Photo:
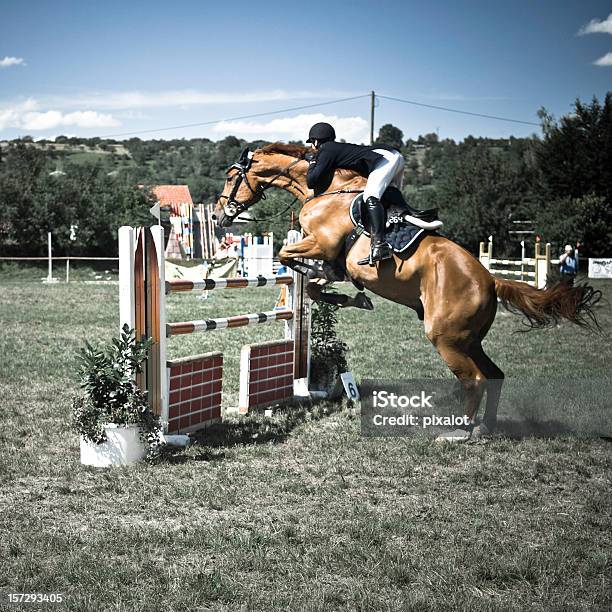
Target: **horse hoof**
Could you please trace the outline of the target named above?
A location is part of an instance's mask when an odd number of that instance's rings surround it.
[[[441,433],[435,440],[438,443],[460,443],[467,442],[471,436],[471,432],[467,430],[463,429],[458,429],[453,431]]]
[[[315,268],[317,269],[312,269],[308,270],[307,274],[307,278],[312,281],[317,279],[321,279],[323,276],[323,269],[321,265],[320,265]]]
[[[473,429],[472,435],[473,439],[478,439],[490,436],[492,432],[483,422],[477,426]]]
[[[354,303],[355,307],[367,310],[373,310],[374,308],[373,304],[371,300],[368,296],[363,293],[359,293],[354,297],[355,303]]]

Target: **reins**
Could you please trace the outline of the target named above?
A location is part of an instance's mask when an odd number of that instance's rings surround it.
[[[242,211],[238,213],[234,220],[243,221],[262,222],[279,217],[289,210],[299,199],[295,196],[294,200],[281,211],[278,213],[267,217],[259,218],[252,217],[248,219],[239,217],[241,214],[247,211]]]
[[[279,172],[275,177],[255,189],[251,186],[247,174],[253,161],[250,157],[244,159],[241,155],[241,159],[229,168],[238,170],[238,177],[229,196],[220,195],[218,199],[225,199],[228,201],[224,208],[225,214],[233,220],[261,222],[278,217],[290,209],[298,199],[297,197],[284,209],[281,212],[274,215],[259,219],[253,217],[250,219],[240,219],[240,215],[248,209],[249,204],[235,200],[235,196],[243,180],[252,194],[262,200],[266,199],[265,191],[273,185],[277,179],[283,176],[287,176],[295,185],[301,194],[304,195],[302,188],[288,172],[294,166],[303,160],[297,159]]]
[[[305,199],[304,204],[308,203],[308,202],[320,197],[331,195],[351,193],[363,193],[364,191],[363,189],[359,190],[353,189],[341,189],[338,190],[327,192],[311,196]]]
[[[241,155],[239,161],[231,166],[228,171],[235,168],[238,172],[237,179],[229,196],[220,195],[218,199],[226,199],[227,203],[224,207],[225,215],[232,220],[262,222],[279,217],[284,214],[300,199],[296,196],[292,202],[281,211],[273,215],[261,218],[250,217],[250,219],[240,218],[241,214],[247,211],[250,203],[238,202],[235,197],[243,181],[254,196],[262,200],[266,199],[265,191],[271,187],[279,177],[287,176],[303,197],[305,192],[295,178],[288,174],[289,170],[303,159],[299,158],[291,163],[270,180],[253,190],[248,178],[248,172],[253,162],[252,157]],[[317,198],[330,195],[356,193],[363,193],[364,190],[348,189],[341,189],[310,196],[304,200],[304,204]]]

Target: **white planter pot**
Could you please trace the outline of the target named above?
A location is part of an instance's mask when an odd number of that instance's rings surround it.
[[[144,459],[146,452],[145,446],[139,435],[139,429],[137,425],[120,426],[113,424],[108,424],[105,428],[107,441],[101,444],[90,443],[81,436],[80,441],[80,456],[82,464],[97,467],[104,467],[129,465]]]

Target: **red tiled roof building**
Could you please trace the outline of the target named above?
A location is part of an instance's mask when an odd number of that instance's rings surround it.
[[[152,192],[159,203],[162,209],[170,209],[172,215],[180,216],[181,212],[181,205],[187,205],[193,208],[193,202],[187,185],[159,185],[152,188]]]
[[[161,209],[170,210],[170,220],[172,227],[165,251],[166,258],[193,258],[193,202],[187,185],[156,185],[151,190]]]

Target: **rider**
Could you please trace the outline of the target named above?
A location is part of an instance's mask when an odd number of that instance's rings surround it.
[[[329,123],[322,122],[314,124],[311,128],[306,142],[312,144],[316,152],[311,160],[307,175],[307,187],[321,193],[329,184],[336,169],[340,168],[354,170],[368,179],[363,195],[363,200],[367,205],[371,226],[371,245],[370,256],[359,261],[360,265],[368,264],[372,266],[376,262],[391,258],[392,254],[390,246],[384,239],[386,220],[386,213],[380,201],[385,190],[390,185],[401,188],[404,166],[404,160],[400,152],[387,145],[368,146],[335,142],[336,135],[333,127]]]

